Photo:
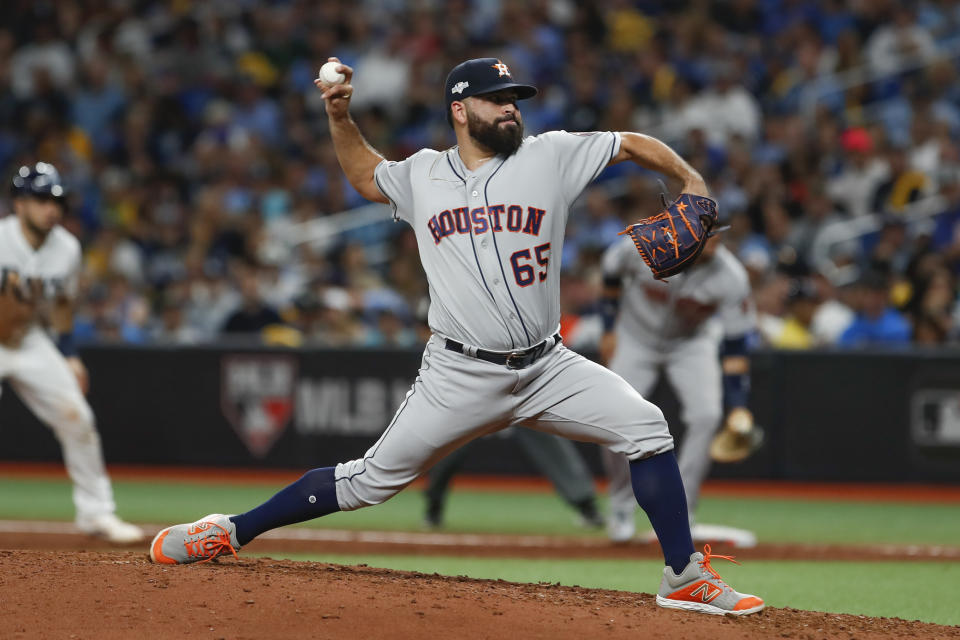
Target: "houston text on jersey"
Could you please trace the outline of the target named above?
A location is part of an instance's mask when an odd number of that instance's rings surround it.
[[[426,224],[436,244],[440,243],[444,238],[455,233],[463,234],[472,233],[479,236],[489,230],[496,232],[504,230],[538,236],[546,211],[532,206],[526,207],[526,215],[522,206],[498,204],[486,207],[478,207],[471,210],[467,207],[451,208],[431,217]]]

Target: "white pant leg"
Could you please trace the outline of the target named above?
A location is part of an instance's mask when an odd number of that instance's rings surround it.
[[[337,498],[341,510],[348,511],[384,502],[400,491],[450,452],[476,438],[508,426],[515,401],[509,394],[516,381],[516,374],[507,368],[446,350],[442,339],[434,336],[427,344],[418,376],[394,417],[377,442],[359,459],[336,465],[335,473]]]
[[[560,345],[529,368],[517,372],[519,380],[513,394],[520,399],[516,417],[529,427],[563,436],[571,439],[604,445],[632,460],[648,457],[673,449],[673,441],[660,409],[645,399],[617,374]]]
[[[0,360],[8,363],[0,369],[5,373],[12,387],[28,408],[51,429],[61,445],[66,469],[73,483],[73,499],[78,520],[114,512],[115,508],[111,484],[105,468],[99,435],[95,427],[93,412],[86,400],[72,371],[64,358],[42,330],[34,328],[25,337],[19,348],[11,350],[0,347]]]
[[[638,342],[627,342],[620,339],[616,351],[610,363],[610,369],[622,377],[641,395],[645,397],[651,393],[660,375],[659,371],[661,355],[652,349]],[[638,507],[633,490],[628,459],[622,454],[618,454],[605,447],[601,447],[601,458],[609,483],[608,491],[611,512],[631,513]]]
[[[685,343],[672,353],[666,371],[668,378],[681,406],[681,418],[686,427],[685,438],[678,452],[678,462],[687,498],[691,521],[698,503],[701,486],[707,475],[711,466],[709,447],[715,432],[722,418],[723,405],[722,394],[722,373],[717,342],[711,339],[698,339]]]

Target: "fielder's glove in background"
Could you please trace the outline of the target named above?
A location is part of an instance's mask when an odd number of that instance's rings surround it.
[[[663,279],[681,272],[696,261],[718,221],[717,203],[709,197],[687,194],[682,194],[668,207],[664,199],[665,209],[656,215],[643,219],[624,230],[621,234],[629,234],[642,258],[652,271],[655,278]]]
[[[760,426],[755,424],[751,412],[745,408],[734,408],[730,412],[721,430],[714,438],[710,447],[710,456],[714,461],[722,463],[732,463],[739,462],[747,458],[762,445],[764,438],[764,432]]]

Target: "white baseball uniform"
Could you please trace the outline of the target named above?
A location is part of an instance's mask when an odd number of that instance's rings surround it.
[[[709,445],[723,415],[722,378],[719,349],[722,339],[743,337],[755,328],[755,318],[746,270],[730,251],[720,245],[714,256],[665,281],[655,279],[640,257],[631,239],[627,237],[608,248],[603,259],[604,276],[623,278],[621,302],[616,325],[616,350],[609,366],[643,395],[651,393],[663,370],[680,401],[682,419],[688,429],[678,459],[691,517],[698,501],[700,487],[710,467]],[[610,481],[611,511],[632,511],[635,506],[627,461],[615,452],[604,450],[604,462]]]
[[[672,450],[673,442],[662,414],[617,375],[562,346],[555,335],[559,326],[559,264],[569,206],[619,151],[620,135],[609,132],[578,134],[556,131],[526,138],[514,155],[494,157],[472,172],[465,168],[456,147],[441,152],[424,149],[402,162],[382,161],[375,170],[376,185],[391,202],[396,218],[410,223],[416,232],[421,260],[428,279],[431,301],[429,321],[433,334],[425,349],[418,377],[383,435],[362,458],[336,465],[336,496],[342,511],[385,502],[453,449],[477,437],[515,424],[575,439],[603,444],[633,460]],[[535,348],[540,357],[527,367],[518,369],[480,359],[477,349],[502,352]],[[463,346],[451,351],[451,340]]]
[[[29,409],[52,430],[62,447],[66,469],[73,483],[73,497],[78,521],[113,513],[115,509],[111,485],[106,472],[98,433],[94,424],[94,416],[69,365],[36,319],[16,344],[0,344],[0,380],[6,380]],[[51,304],[58,296],[75,296],[82,254],[78,240],[62,227],[55,227],[36,251],[22,233],[19,219],[12,215],[0,220],[0,294],[8,294],[15,280],[28,285],[19,288],[39,310]]]

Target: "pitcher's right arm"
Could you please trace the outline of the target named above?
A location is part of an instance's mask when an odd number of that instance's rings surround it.
[[[322,90],[329,123],[331,136],[339,163],[350,184],[365,198],[371,201],[388,204],[390,200],[379,190],[374,177],[375,168],[385,159],[364,138],[349,113],[349,102],[354,89],[351,84],[353,69],[341,63],[337,70],[347,76],[342,84],[328,84],[316,78],[315,85]],[[332,57],[328,61],[340,62],[338,58]]]

